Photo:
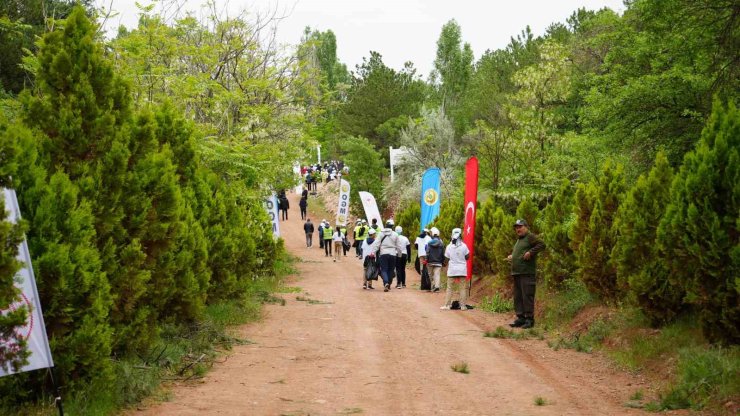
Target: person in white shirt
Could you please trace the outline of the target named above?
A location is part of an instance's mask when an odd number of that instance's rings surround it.
[[[459,302],[461,310],[466,310],[467,289],[465,284],[467,275],[467,260],[469,257],[470,251],[461,238],[461,228],[454,228],[451,236],[452,240],[445,250],[445,257],[448,263],[447,278],[447,287],[445,299],[445,304],[440,308],[446,310],[450,309],[453,290],[453,284],[459,286],[460,294]]]
[[[402,248],[401,256],[396,258],[396,265],[397,284],[396,289],[406,288],[406,264],[410,263],[411,251],[410,241],[402,233],[403,231],[401,226],[396,226],[395,231],[399,241],[399,244]]]
[[[344,234],[342,233],[339,225],[337,225],[335,231],[332,236],[332,240],[333,242],[335,255],[334,262],[335,262],[339,259],[341,255],[343,250],[343,246]]]
[[[384,284],[384,292],[388,292],[394,276],[395,272],[396,257],[400,257],[403,250],[399,242],[398,237],[392,228],[393,224],[388,221],[380,236],[378,236],[371,247],[371,252],[378,252],[381,274]]]

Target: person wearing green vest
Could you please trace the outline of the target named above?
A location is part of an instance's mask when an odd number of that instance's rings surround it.
[[[517,219],[514,228],[518,238],[511,253],[506,259],[511,262],[511,274],[514,279],[514,305],[517,318],[510,326],[527,329],[534,327],[534,308],[536,284],[536,262],[537,254],[545,249],[545,245],[539,237],[529,231],[528,223],[523,219]]]
[[[325,257],[328,257],[332,255],[332,241],[333,231],[328,222],[324,224],[322,240],[323,239],[324,241]]]
[[[354,242],[353,244],[356,249],[356,257],[362,259],[362,244],[366,239],[368,235],[368,228],[361,220],[357,220],[357,224],[354,229]]]

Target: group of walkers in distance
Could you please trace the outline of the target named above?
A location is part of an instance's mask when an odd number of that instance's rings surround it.
[[[316,192],[318,182],[327,183],[339,178],[341,175],[349,173],[349,168],[341,161],[330,161],[323,164],[319,164],[301,167],[301,175],[308,190],[312,192]]]

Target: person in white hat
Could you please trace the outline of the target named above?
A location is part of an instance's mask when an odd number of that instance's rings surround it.
[[[448,263],[447,278],[447,286],[445,302],[441,309],[446,310],[450,309],[453,290],[453,284],[459,286],[460,296],[459,301],[461,310],[467,310],[466,304],[467,292],[465,283],[467,275],[467,259],[469,258],[470,252],[468,248],[462,240],[460,228],[454,228],[451,235],[452,240],[445,250],[445,257]]]
[[[396,235],[389,222],[387,222],[385,227],[382,231],[382,235],[377,238],[371,247],[372,252],[377,252],[379,256],[379,262],[384,285],[384,291],[388,292],[395,274],[396,257],[400,257],[405,248],[402,248],[397,235]]]
[[[440,278],[441,270],[444,264],[445,260],[444,254],[445,248],[443,241],[439,237],[439,231],[435,226],[430,230],[432,238],[426,247],[426,260],[429,268],[431,281],[430,292],[440,292]]]
[[[364,269],[363,278],[363,289],[373,289],[372,284],[373,280],[377,280],[377,272],[378,268],[377,259],[371,249],[372,244],[375,242],[376,232],[373,228],[368,230],[368,235],[366,239],[362,241],[361,252]],[[373,268],[371,273],[368,273],[368,268]]]

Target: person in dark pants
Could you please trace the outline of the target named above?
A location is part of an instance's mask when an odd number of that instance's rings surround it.
[[[323,249],[324,247],[323,232],[325,221],[326,220],[322,220],[318,227],[318,236],[320,247],[320,249]]]
[[[522,219],[517,219],[514,228],[518,238],[511,253],[507,258],[511,263],[511,273],[514,280],[514,303],[517,319],[509,325],[512,327],[532,328],[534,324],[534,311],[536,284],[536,262],[537,254],[545,249],[545,245],[539,237],[529,231],[528,223]]]
[[[307,213],[307,198],[303,196],[300,200],[299,205],[300,209],[301,217],[302,220],[306,219]]]
[[[397,236],[391,227],[393,224],[388,222],[382,232],[382,235],[376,239],[371,247],[371,253],[379,253],[379,262],[381,273],[380,273],[384,283],[384,292],[388,292],[395,274],[396,261],[396,257],[399,257],[405,248],[402,249]]]
[[[289,203],[288,198],[283,195],[280,199],[280,209],[282,213],[282,220],[288,220],[288,215]]]
[[[395,231],[399,240],[399,244],[402,248],[401,256],[396,258],[396,266],[397,284],[396,289],[406,288],[406,264],[410,263],[411,255],[411,249],[410,240],[402,234],[403,230],[401,226],[396,226]]]
[[[307,220],[306,218],[306,222],[304,225],[304,230],[306,238],[306,244],[308,248],[312,247],[312,239],[314,231],[314,225],[311,221],[309,217]]]
[[[324,224],[323,233],[322,237],[324,241],[325,257],[329,257],[332,256],[332,243],[333,231],[328,222]]]

